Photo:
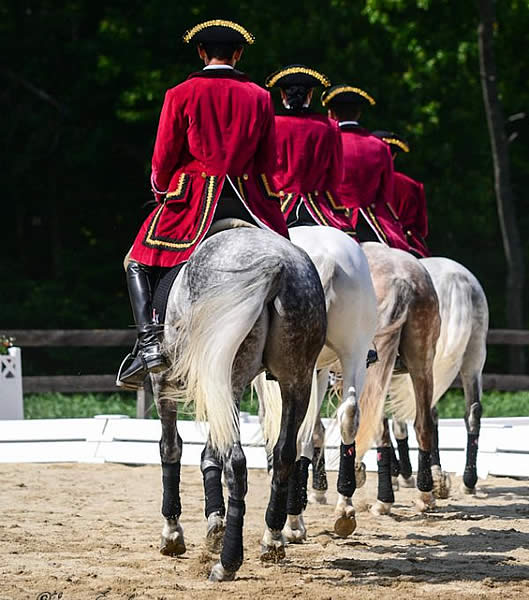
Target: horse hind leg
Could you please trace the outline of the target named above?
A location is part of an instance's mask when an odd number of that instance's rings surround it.
[[[312,469],[312,488],[308,498],[308,502],[316,504],[327,504],[326,493],[328,489],[328,483],[326,470],[325,453],[325,428],[319,414],[314,427],[313,436]],[[317,377],[318,381],[318,395],[321,405],[328,387],[329,375],[329,369],[325,368],[318,371]]]
[[[385,416],[382,423],[382,432],[377,442],[377,462],[378,482],[377,501],[371,508],[371,513],[377,516],[390,514],[393,505],[395,500],[392,482],[391,467],[391,441],[388,420]]]
[[[461,378],[463,383],[466,406],[465,417],[465,422],[467,433],[466,466],[463,475],[462,489],[465,494],[474,494],[476,490],[477,476],[477,457],[481,418],[482,414],[481,393],[481,374],[478,372],[468,373],[462,369],[461,372]]]
[[[412,474],[412,468],[410,459],[408,439],[408,430],[406,422],[404,422],[393,419],[392,424],[393,433],[396,439],[398,452],[399,474],[398,482],[400,487],[407,488],[411,488],[415,487],[415,479]]]
[[[431,467],[433,482],[433,493],[436,498],[443,499],[447,499],[449,496],[451,486],[451,482],[449,474],[441,469],[439,445],[438,416],[437,408],[435,406],[431,409],[433,425],[433,429],[431,455]]]
[[[181,513],[180,488],[180,476],[182,445],[182,440],[177,429],[177,403],[170,398],[171,389],[165,384],[164,375],[153,377],[155,398],[162,429],[162,433],[159,446],[162,466],[162,482],[163,492],[161,513],[164,519],[164,523],[161,536],[160,551],[163,555],[176,556],[184,554],[186,550],[183,531],[179,521]]]
[[[205,514],[207,521],[207,528],[205,544],[208,551],[217,554],[221,551],[222,547],[225,529],[225,507],[222,484],[222,479],[223,461],[211,446],[209,436],[206,445],[201,455],[201,470],[203,477],[203,481],[205,496]]]

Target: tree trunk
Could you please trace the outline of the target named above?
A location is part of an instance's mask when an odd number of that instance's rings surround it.
[[[495,22],[494,0],[477,0],[480,19],[478,34],[481,82],[490,139],[494,169],[495,187],[498,214],[507,266],[506,295],[506,314],[508,328],[519,329],[524,328],[523,288],[524,290],[524,262],[516,216],[511,182],[508,143],[505,131],[505,124],[502,107],[498,97],[496,65],[493,43],[493,29]],[[512,373],[524,373],[525,358],[523,349],[510,346],[509,354],[509,368]]]

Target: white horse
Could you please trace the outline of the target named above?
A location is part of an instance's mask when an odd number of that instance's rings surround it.
[[[307,252],[317,269],[325,291],[328,323],[326,343],[317,361],[318,377],[318,390],[317,403],[310,408],[306,419],[313,418],[310,426],[304,427],[305,437],[298,440],[301,446],[301,460],[298,464],[297,478],[290,478],[288,517],[284,532],[289,542],[299,542],[307,537],[302,515],[306,502],[306,490],[309,464],[313,457],[312,432],[327,389],[329,367],[339,361],[343,375],[344,398],[338,409],[337,418],[341,433],[340,468],[337,487],[338,491],[338,500],[335,512],[335,531],[344,538],[353,531],[356,525],[352,497],[356,487],[355,468],[355,438],[359,421],[358,399],[364,386],[367,354],[372,345],[376,324],[376,298],[366,258],[360,246],[345,234],[334,228],[318,226],[293,227],[289,230],[292,242]],[[273,445],[278,436],[278,425],[281,414],[281,401],[278,386],[261,375],[255,383],[262,408],[264,399],[267,409],[264,415],[264,432],[268,443]]]
[[[433,366],[434,386],[432,409],[435,426],[434,445],[432,452],[432,469],[434,481],[434,492],[440,497],[448,497],[448,486],[441,470],[438,442],[438,421],[436,405],[459,373],[463,386],[466,405],[465,422],[467,433],[467,445],[466,464],[463,476],[463,491],[473,494],[477,480],[476,464],[481,414],[482,372],[486,357],[486,341],[489,318],[486,296],[477,278],[467,269],[460,264],[447,258],[435,257],[420,260],[429,273],[438,295],[441,319],[441,327]],[[408,450],[406,421],[415,419],[415,397],[409,374],[395,374],[392,379],[389,391],[389,408],[394,417],[393,430],[398,443],[400,468],[402,477],[400,481],[409,486],[413,482]]]

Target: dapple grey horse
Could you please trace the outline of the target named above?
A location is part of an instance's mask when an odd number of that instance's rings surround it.
[[[284,545],[281,532],[287,517],[288,479],[297,458],[296,436],[307,411],[314,367],[326,337],[326,317],[324,293],[316,270],[306,253],[278,235],[261,229],[244,227],[217,233],[202,243],[179,274],[170,292],[164,329],[164,345],[170,364],[169,370],[153,377],[157,407],[162,427],[160,446],[163,488],[162,513],[164,520],[161,547],[162,554],[180,555],[186,550],[181,522],[180,473],[182,442],[177,430],[178,403],[185,402],[194,406],[197,419],[207,421],[209,428],[208,443],[203,455],[202,468],[206,492],[206,515],[225,511],[219,474],[223,470],[228,490],[228,504],[221,556],[211,571],[210,580],[217,581],[233,579],[243,560],[243,523],[247,485],[246,460],[241,446],[238,414],[241,397],[248,384],[264,368],[276,378],[281,389],[283,409],[278,440],[274,448],[273,471],[263,544],[263,556],[284,557]]]

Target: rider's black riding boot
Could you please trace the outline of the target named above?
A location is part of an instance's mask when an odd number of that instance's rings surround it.
[[[127,359],[123,363],[118,374],[117,382],[118,386],[136,389],[142,386],[146,377],[149,372],[156,373],[166,368],[166,363],[162,354],[161,346],[158,336],[160,325],[156,323],[153,317],[152,300],[152,288],[149,276],[151,269],[147,266],[131,261],[127,268],[127,284],[134,318],[138,334],[138,338],[133,351],[129,356],[132,361],[124,369]]]

